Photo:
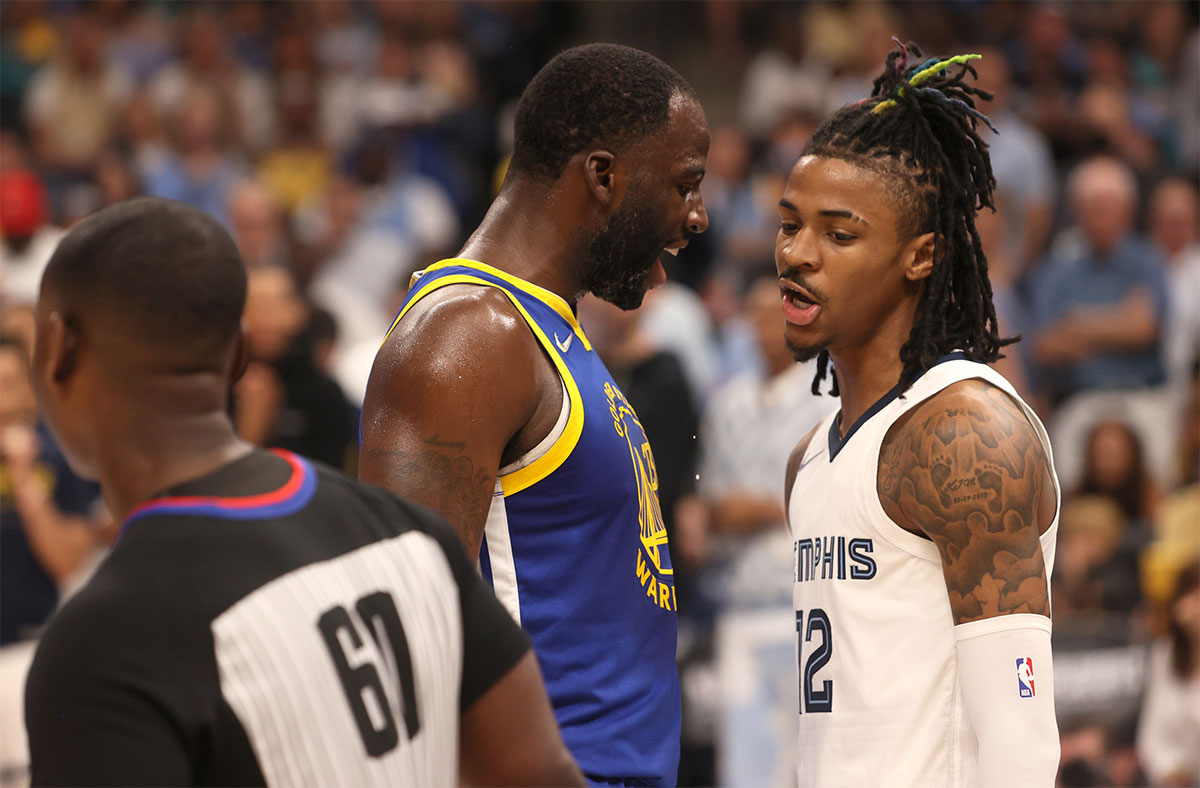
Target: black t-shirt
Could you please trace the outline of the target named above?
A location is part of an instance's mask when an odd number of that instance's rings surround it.
[[[441,784],[456,780],[458,716],[516,664],[529,648],[528,640],[475,572],[452,530],[434,513],[290,453],[255,451],[200,479],[185,483],[135,509],[110,555],[87,586],[55,616],[39,647],[27,683],[26,708],[34,784],[149,785],[351,784]]]

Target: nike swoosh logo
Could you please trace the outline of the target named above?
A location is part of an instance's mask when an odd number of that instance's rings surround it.
[[[801,471],[808,465],[820,457],[824,456],[825,452],[821,451],[816,455],[803,462],[802,463],[797,470],[797,474]]]
[[[573,333],[568,335],[565,341],[561,341],[555,332],[554,337],[555,343],[559,349],[564,353],[568,352],[574,337]]]

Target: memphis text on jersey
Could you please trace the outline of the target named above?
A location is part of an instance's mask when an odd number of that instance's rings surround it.
[[[672,568],[669,555],[667,534],[657,493],[658,479],[653,454],[640,421],[622,393],[610,383],[605,383],[604,389],[608,400],[610,414],[617,434],[626,440],[636,480],[639,504],[638,519],[640,530],[639,548],[636,558],[636,576],[648,599],[660,608],[673,611],[677,610]]]
[[[798,539],[794,543],[794,575],[796,582],[806,582],[820,580],[870,580],[876,576],[877,566],[873,554],[873,540],[869,538],[847,538],[843,535]]]

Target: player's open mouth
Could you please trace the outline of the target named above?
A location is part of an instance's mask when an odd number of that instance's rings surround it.
[[[677,256],[680,251],[688,245],[688,240],[684,240],[676,242],[664,247],[663,251],[673,256]]]
[[[782,297],[782,309],[786,322],[802,326],[810,324],[815,320],[822,307],[805,291],[787,281],[782,281],[781,285]]]

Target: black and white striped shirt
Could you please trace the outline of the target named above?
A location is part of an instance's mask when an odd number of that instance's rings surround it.
[[[178,486],[132,512],[120,539],[93,579],[54,619],[39,648],[28,680],[26,704],[34,784],[449,785],[457,781],[459,714],[511,669],[529,648],[528,641],[475,572],[450,527],[429,511],[286,452],[254,452],[200,479]]]

